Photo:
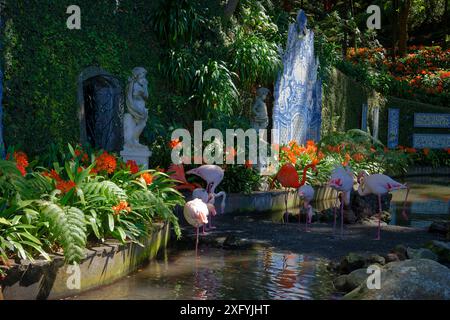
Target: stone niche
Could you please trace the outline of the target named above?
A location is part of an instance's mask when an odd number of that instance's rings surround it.
[[[82,144],[89,144],[93,147],[109,151],[119,152],[123,146],[123,125],[124,103],[123,92],[118,79],[102,69],[97,67],[89,67],[80,74],[78,81],[78,97],[79,109],[80,131],[80,140]]]

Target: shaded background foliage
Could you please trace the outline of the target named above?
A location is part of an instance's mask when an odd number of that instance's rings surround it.
[[[150,112],[149,122],[141,140],[155,150],[151,165],[166,165],[169,159],[166,146],[172,130],[180,127],[192,128],[194,120],[204,120],[204,130],[213,126],[220,129],[249,127],[249,117],[255,89],[260,86],[265,86],[272,90],[275,77],[280,67],[279,50],[285,46],[288,26],[301,7],[308,13],[309,23],[316,31],[316,50],[321,62],[320,72],[327,93],[340,89],[334,86],[333,70],[349,47],[375,47],[381,44],[387,48],[397,47],[400,34],[405,32],[405,25],[399,25],[397,16],[405,6],[411,5],[406,30],[409,35],[409,44],[447,44],[443,35],[448,34],[448,0],[394,0],[390,1],[348,0],[309,1],[305,0],[199,0],[119,0],[78,1],[82,17],[82,30],[69,30],[66,26],[68,0],[6,0],[2,16],[6,22],[1,34],[2,51],[0,57],[4,74],[5,140],[8,145],[14,145],[33,155],[43,154],[79,140],[77,92],[77,77],[87,66],[98,66],[118,77],[124,88],[133,66],[144,66],[148,71],[150,98],[148,105]],[[329,101],[324,99],[324,118],[332,117],[322,130],[342,130],[354,127],[359,117],[352,111],[360,107],[360,101],[366,94],[354,98],[349,89],[344,97]],[[367,5],[379,4],[383,11],[382,29],[375,33],[366,31]],[[335,116],[343,107],[349,116],[343,128]],[[268,98],[269,114],[272,102]]]

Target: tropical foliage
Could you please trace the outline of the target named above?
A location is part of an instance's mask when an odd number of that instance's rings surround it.
[[[30,168],[25,153],[15,152],[10,160],[0,160],[0,258],[5,265],[11,257],[18,257],[24,259],[32,259],[37,252],[48,258],[48,253],[62,250],[68,263],[80,261],[83,257],[88,240],[101,241],[111,238],[124,242],[129,241],[139,243],[142,237],[151,231],[153,222],[168,221],[174,226],[175,233],[180,237],[180,230],[177,219],[173,212],[174,207],[183,203],[182,195],[173,188],[174,182],[164,173],[154,170],[141,170],[134,161],[125,162],[106,152],[87,154],[79,145],[74,149],[69,145],[71,158],[61,163],[55,162],[51,168],[38,167]]]
[[[329,179],[331,171],[338,165],[350,166],[355,173],[361,170],[366,170],[371,173],[378,173],[401,174],[405,172],[412,159],[411,155],[417,152],[411,148],[388,149],[379,141],[374,139],[365,132],[358,130],[351,130],[345,133],[334,133],[325,137],[317,144],[309,140],[305,146],[300,146],[293,141],[286,145],[280,147],[280,164],[291,163],[296,167],[301,177],[304,168],[309,164],[313,163],[316,164],[317,174],[307,170],[307,183],[314,185],[322,185]]]

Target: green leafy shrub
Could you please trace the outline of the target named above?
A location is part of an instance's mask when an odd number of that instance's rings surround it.
[[[240,165],[228,165],[226,168],[224,178],[219,187],[220,190],[223,190],[228,193],[240,193],[249,194],[253,191],[257,190],[260,186],[261,181],[261,177],[257,171],[250,166]]]

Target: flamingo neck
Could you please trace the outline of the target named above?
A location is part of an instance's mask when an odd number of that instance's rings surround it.
[[[306,177],[307,171],[309,168],[313,167],[313,164],[308,164],[308,165],[304,167],[302,177],[302,181],[301,179],[300,186],[301,186],[305,185],[306,181]]]

